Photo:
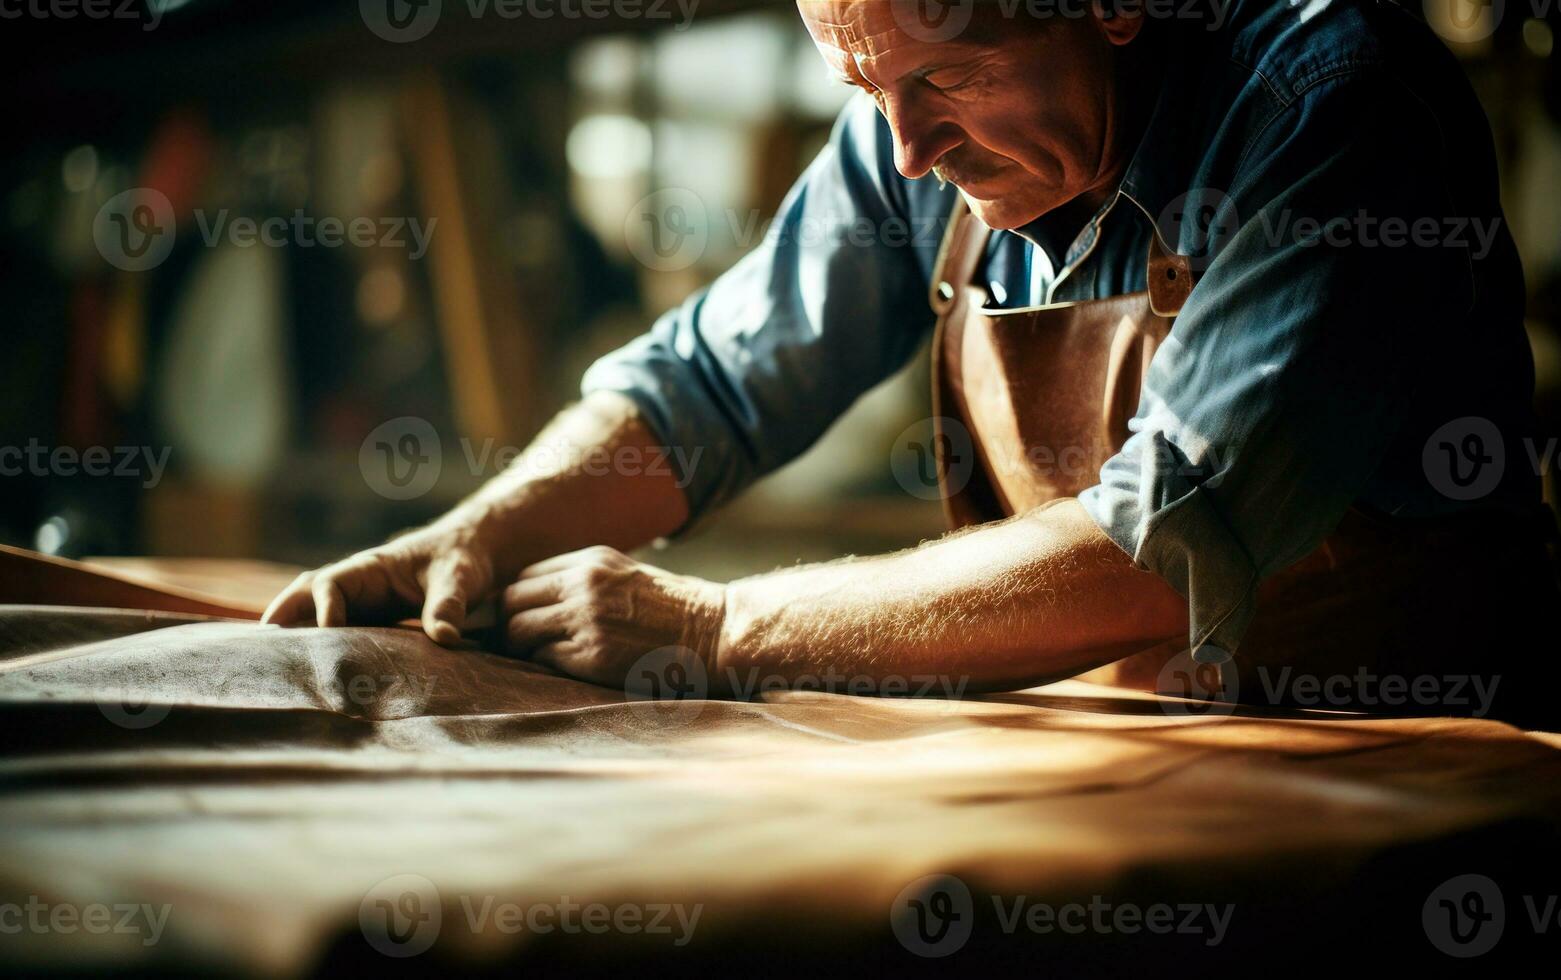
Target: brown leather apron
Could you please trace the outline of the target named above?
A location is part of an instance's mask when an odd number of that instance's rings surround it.
[[[1089,679],[1172,693],[1262,703],[1294,703],[1280,678],[1398,674],[1410,678],[1434,672],[1499,674],[1510,691],[1551,673],[1553,632],[1546,643],[1528,632],[1539,625],[1549,634],[1559,601],[1552,559],[1541,536],[1507,518],[1484,516],[1415,524],[1387,520],[1352,509],[1331,536],[1307,558],[1264,581],[1258,592],[1258,612],[1233,662],[1198,665],[1189,660],[1187,636],[1173,637],[1098,672]],[[1099,482],[1099,469],[1125,444],[1150,362],[1195,283],[1188,258],[1170,253],[1152,235],[1146,291],[1099,300],[1006,310],[986,310],[987,289],[979,273],[991,231],[960,201],[953,213],[931,280],[931,304],[938,317],[932,352],[935,448],[946,519],[952,529],[992,521],[1070,497]],[[1401,706],[1423,714],[1463,714],[1453,705],[1415,703]],[[1351,707],[1332,695],[1325,707]]]

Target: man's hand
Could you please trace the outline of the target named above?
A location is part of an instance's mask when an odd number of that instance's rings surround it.
[[[596,465],[599,460],[664,458],[667,450],[638,416],[638,408],[624,396],[599,391],[561,412],[515,463],[435,523],[300,577],[270,603],[264,621],[285,624],[313,621],[321,626],[391,622],[420,613],[423,629],[436,643],[456,643],[468,612],[534,562],[602,541],[630,549],[675,530],[688,520],[687,501],[669,467]]]
[[[446,645],[458,641],[467,609],[491,594],[494,582],[492,555],[474,528],[454,521],[433,524],[319,569],[303,573],[270,603],[262,621],[287,625],[313,620],[319,627],[347,625],[349,621],[363,623],[389,622],[421,612],[422,628],[433,641]]]
[[[593,547],[544,560],[523,570],[502,596],[507,649],[573,676],[607,686],[622,688],[628,671],[639,658],[652,651],[671,646],[687,648],[713,673],[724,615],[725,588],[717,583],[674,574],[636,561],[609,547]]]

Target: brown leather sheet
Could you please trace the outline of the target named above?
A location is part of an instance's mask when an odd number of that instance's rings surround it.
[[[246,622],[136,611],[0,605],[0,904],[57,906],[167,909],[155,943],[148,918],[137,933],[27,928],[0,937],[5,961],[43,968],[226,968],[266,974],[439,965],[614,970],[653,963],[686,974],[735,965],[752,974],[826,965],[904,971],[984,963],[1086,968],[1158,961],[1165,973],[1250,968],[1253,956],[1337,957],[1340,936],[1365,935],[1394,957],[1436,956],[1421,916],[1432,892],[1454,874],[1486,874],[1506,892],[1506,949],[1531,930],[1519,894],[1554,889],[1561,758],[1556,739],[1483,720],[1363,718],[1312,712],[1190,715],[1185,702],[1075,682],[961,702],[776,692],[757,702],[642,703],[479,650],[444,650],[402,629],[284,630]],[[1227,931],[1164,935],[1106,927],[1074,933],[1005,928],[1000,908],[1088,902],[1229,906]],[[898,940],[913,881],[951,873],[971,892],[971,935],[949,959],[921,959]],[[571,902],[666,918],[671,932],[547,928]],[[437,909],[432,946],[413,960],[382,956],[389,908],[408,913],[394,937],[415,936]],[[534,922],[484,909],[554,910]],[[685,932],[671,909],[699,917]]]
[[[42,604],[142,609],[259,620],[268,600],[297,573],[284,566],[248,561],[108,558],[89,563],[70,560],[7,545],[0,545],[0,601],[12,604]]]

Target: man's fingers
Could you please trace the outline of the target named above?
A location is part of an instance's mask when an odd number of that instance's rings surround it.
[[[510,616],[523,610],[555,604],[562,598],[561,592],[562,578],[556,575],[521,579],[506,588],[503,594],[502,610],[505,616]]]
[[[285,625],[290,625],[306,618],[312,618],[313,610],[313,599],[310,586],[315,573],[311,571],[302,573],[298,576],[273,599],[262,616],[262,623]]]
[[[578,564],[582,559],[582,553],[578,551],[554,556],[543,560],[524,568],[518,575],[519,581],[547,576]]]
[[[508,650],[513,653],[524,653],[569,635],[569,628],[564,610],[556,605],[542,608],[523,610],[507,618],[505,637]]]
[[[437,643],[448,645],[459,641],[466,616],[468,595],[471,588],[470,574],[460,562],[437,562],[429,568],[426,580],[424,605],[421,619],[424,632]]]
[[[581,564],[595,561],[609,563],[630,561],[622,553],[608,546],[596,545],[544,559],[522,570],[517,577],[521,580],[546,576]]]
[[[547,643],[533,650],[528,660],[564,674],[572,674],[567,666],[568,662],[582,650],[578,645],[569,641]]]
[[[337,627],[346,625],[347,618],[346,602],[341,590],[332,576],[328,574],[321,574],[312,581],[311,590],[317,625],[321,627]]]

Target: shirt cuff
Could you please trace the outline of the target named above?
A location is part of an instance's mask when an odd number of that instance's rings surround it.
[[[744,474],[751,471],[732,429],[693,371],[652,334],[647,334],[600,358],[583,375],[580,388],[583,397],[602,390],[618,393],[632,401],[660,444],[678,487],[684,491],[690,519],[669,537],[685,535],[749,481]]]
[[[1222,663],[1236,650],[1256,611],[1256,595],[1259,576],[1255,564],[1220,512],[1213,489],[1207,484],[1194,484],[1180,467],[1154,463],[1182,459],[1159,432],[1150,434],[1155,450],[1133,474],[1131,461],[1119,454],[1102,469],[1103,482],[1080,493],[1079,502],[1107,536],[1132,557],[1137,567],[1157,573],[1188,600],[1189,612],[1189,646],[1195,661]]]

